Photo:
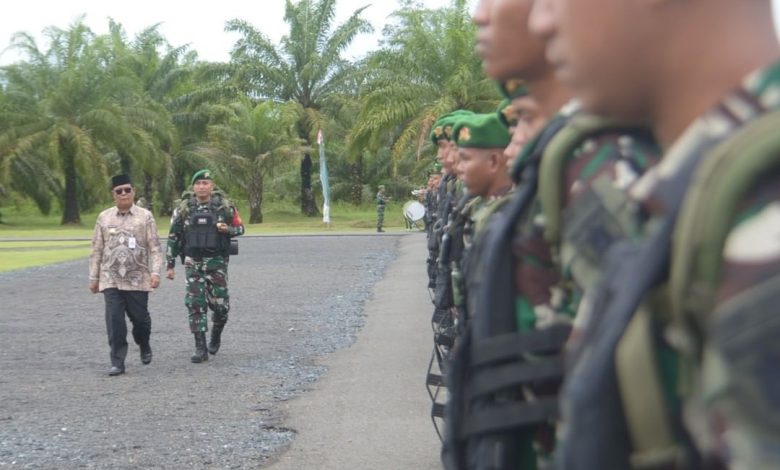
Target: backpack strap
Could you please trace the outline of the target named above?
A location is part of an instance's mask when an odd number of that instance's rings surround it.
[[[668,287],[654,301],[663,303],[652,310],[658,312],[671,310],[673,323],[690,342],[694,356],[699,355],[706,317],[713,309],[725,242],[737,212],[739,203],[763,174],[780,167],[780,112],[773,112],[760,117],[706,154],[696,169],[684,198],[673,234],[671,268]],[[659,334],[653,331],[646,300],[635,315],[618,347],[616,366],[627,419],[634,445],[632,464],[637,468],[652,468],[660,462],[677,462],[678,467],[685,467],[684,452],[675,440],[674,422],[664,401],[658,363],[660,359],[653,337]],[[677,373],[683,394],[692,385],[688,369],[682,366]],[[689,368],[694,363],[683,363]]]
[[[545,222],[544,233],[545,239],[556,252],[561,240],[563,201],[566,188],[564,188],[564,172],[567,161],[578,147],[582,145],[588,138],[608,132],[618,132],[635,133],[643,129],[637,126],[632,126],[618,121],[587,114],[581,113],[572,117],[568,124],[559,132],[546,148],[540,163],[538,196],[540,200]]]
[[[674,243],[670,279],[671,308],[675,319],[683,325],[703,325],[714,306],[714,294],[718,284],[725,242],[738,210],[738,204],[762,176],[780,167],[780,111],[773,111],[757,118],[712,152],[698,168],[684,202],[674,236]],[[694,335],[701,335],[701,331],[694,331]]]

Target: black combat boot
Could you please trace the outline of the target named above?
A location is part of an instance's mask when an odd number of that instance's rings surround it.
[[[148,341],[147,342],[140,344],[140,356],[143,364],[147,364],[151,363],[152,359],[152,350]]]
[[[194,334],[195,340],[195,354],[191,358],[191,362],[196,363],[200,363],[208,360],[208,353],[206,345],[206,332],[199,332]]]
[[[217,353],[220,347],[221,343],[221,335],[223,330],[225,326],[224,324],[214,324],[212,327],[211,337],[208,346],[208,352],[213,355]]]

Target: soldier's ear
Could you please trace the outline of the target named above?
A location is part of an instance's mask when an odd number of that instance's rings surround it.
[[[495,171],[500,166],[501,160],[503,157],[503,152],[492,151],[489,155],[489,160],[490,168]]]

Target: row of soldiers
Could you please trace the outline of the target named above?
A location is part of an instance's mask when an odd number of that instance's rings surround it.
[[[778,378],[780,322],[772,312],[780,294],[780,98],[780,48],[772,25],[770,0],[739,0],[631,2],[607,0],[480,0],[476,6],[477,48],[488,75],[499,83],[506,99],[496,112],[481,114],[459,109],[439,117],[430,131],[442,173],[431,176],[427,198],[429,288],[432,292],[434,344],[427,380],[435,424],[444,423],[442,458],[447,469],[600,469],[779,468],[780,460],[780,382]]]

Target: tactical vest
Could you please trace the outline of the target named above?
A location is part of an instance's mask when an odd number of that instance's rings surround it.
[[[456,200],[458,189],[458,185],[454,176],[450,175],[445,184],[444,202],[440,210],[440,221],[441,227],[438,234],[439,242],[439,253],[437,259],[435,278],[434,297],[433,301],[437,308],[442,309],[448,309],[454,307],[453,297],[450,258],[450,253],[452,236],[449,232],[457,216],[455,209]]]
[[[483,236],[487,230],[487,226],[494,217],[498,218],[513,194],[509,193],[497,199],[485,202],[472,216],[473,226],[473,236],[471,245],[463,260],[462,267],[462,274],[465,286],[465,306],[466,320],[471,318],[477,313],[476,296],[468,294],[478,292],[481,288],[484,276],[482,271],[486,268],[481,261],[487,247]]]
[[[516,221],[529,210],[536,196],[538,166],[547,145],[566,123],[569,117],[560,115],[555,117],[540,135],[528,145],[512,174],[518,188],[499,216],[491,218],[483,236],[485,253],[473,253],[488,269],[484,269],[485,286],[476,293],[479,315],[470,322],[454,353],[451,368],[447,376],[450,400],[447,406],[446,435],[443,458],[446,469],[501,468],[521,468],[528,453],[517,447],[530,426],[539,425],[557,417],[557,401],[544,398],[530,402],[521,396],[524,387],[561,376],[563,367],[561,357],[540,357],[552,350],[559,350],[568,335],[568,331],[554,328],[541,331],[517,332],[514,311],[514,264],[510,252]],[[528,355],[539,356],[538,360],[527,362]]]
[[[184,252],[187,256],[198,257],[229,256],[230,246],[230,239],[228,235],[219,233],[216,226],[217,222],[228,223],[225,219],[228,206],[224,198],[217,194],[213,194],[206,210],[200,209],[198,199],[193,197],[183,201],[181,215],[184,220],[185,227]]]
[[[710,334],[705,327],[713,306],[725,240],[737,211],[737,205],[763,174],[780,169],[780,111],[757,117],[743,127],[717,137],[702,132],[689,138],[683,151],[688,158],[654,192],[667,210],[652,235],[640,243],[624,240],[610,249],[601,282],[592,302],[593,317],[588,324],[579,348],[575,349],[563,396],[568,415],[565,435],[558,456],[560,466],[567,469],[618,468],[699,468],[703,463],[681,422],[679,404],[670,403],[664,392],[664,380],[661,376],[659,346],[662,342],[660,327],[673,323],[677,332],[688,338],[686,344],[701,345],[704,336]],[[698,367],[698,353],[695,345],[686,358],[692,371]],[[773,408],[757,397],[756,412],[772,413]],[[747,293],[761,298],[763,285]],[[742,109],[755,110],[753,103],[747,101]],[[657,315],[672,311],[665,318]]]

